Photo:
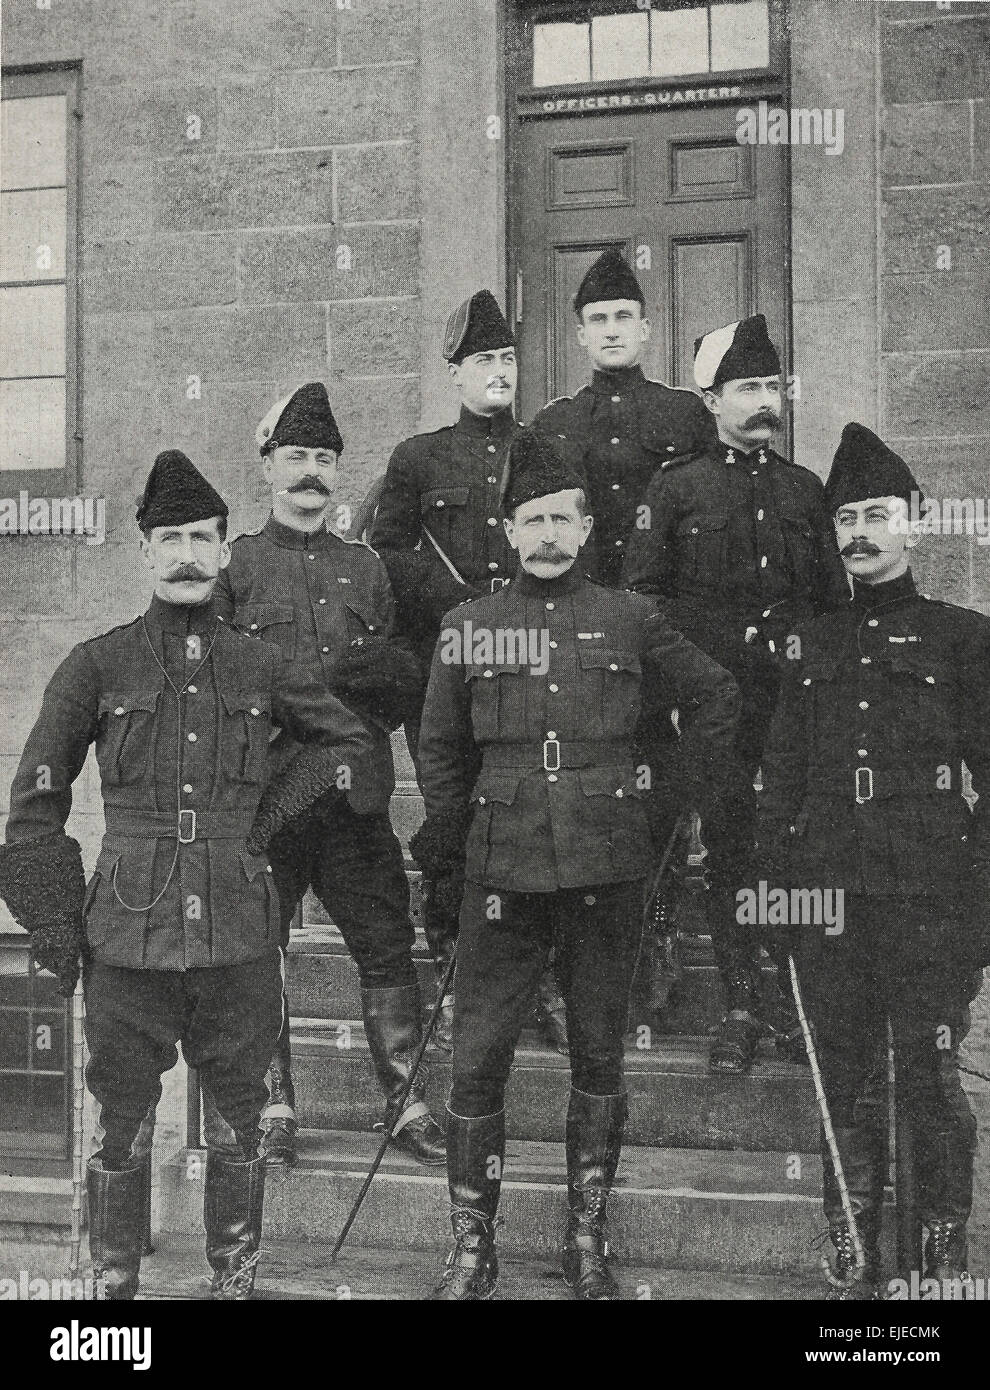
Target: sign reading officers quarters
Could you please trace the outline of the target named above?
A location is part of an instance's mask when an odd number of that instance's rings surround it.
[[[632,92],[616,92],[586,93],[580,96],[541,97],[530,94],[522,94],[519,101],[520,113],[524,115],[556,115],[584,111],[659,108],[737,99],[741,97],[740,86],[700,86],[696,87]]]

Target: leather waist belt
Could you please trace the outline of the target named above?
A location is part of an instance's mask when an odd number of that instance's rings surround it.
[[[228,812],[219,812],[186,810],[179,813],[178,819],[173,813],[156,813],[132,811],[106,806],[105,810],[106,832],[131,838],[154,839],[178,839],[180,843],[191,843],[198,839],[246,839],[252,823],[246,815],[236,816]]]
[[[897,795],[924,796],[940,796],[936,768],[893,769],[877,771],[866,765],[842,772],[809,770],[807,787],[809,794],[825,794],[850,798],[860,804],[873,799],[885,799]],[[954,789],[957,797],[959,791]]]
[[[629,744],[619,739],[593,742],[548,739],[542,742],[488,745],[483,750],[483,769],[523,769],[557,771],[561,769],[611,765],[622,762],[631,762],[632,754]]]

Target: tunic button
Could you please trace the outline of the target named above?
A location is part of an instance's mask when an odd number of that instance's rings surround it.
[[[488,569],[493,571],[498,569],[498,562],[488,562]]]
[[[691,534],[695,535],[698,534],[699,528],[695,526],[691,528]]]
[[[327,601],[324,597],[319,599],[319,604],[321,605],[325,605]]]
[[[593,895],[585,895],[584,900],[585,904],[591,906],[595,905],[596,901],[596,897]]]
[[[485,670],[483,674],[485,678],[493,678],[493,670]]]
[[[613,446],[618,445],[620,441],[619,437],[612,437],[610,442]]]
[[[861,664],[871,664],[871,658],[866,656],[862,656],[861,659]]]
[[[193,742],[197,742],[197,736],[195,732],[191,732],[187,735],[188,741]]]
[[[261,711],[256,707],[252,707],[250,710],[251,715],[257,717]]]
[[[611,490],[619,490],[621,484],[617,483],[613,483],[611,486]]]
[[[803,683],[806,686],[810,686],[812,682],[810,678],[804,678]]]
[[[615,546],[619,548],[623,547],[623,541],[620,539],[615,542]]]
[[[558,645],[557,640],[552,640],[548,643],[551,649],[556,649]]]
[[[258,630],[258,624],[253,622],[250,626],[250,631],[254,631]]]
[[[613,672],[619,669],[617,663],[610,663],[609,668]]]
[[[760,508],[757,512],[757,520],[761,522],[764,518],[764,509]]]
[[[549,684],[549,691],[552,693],[557,693],[560,687],[556,684]]]
[[[492,527],[496,527],[498,523],[497,518],[491,517],[487,519],[487,524]]]
[[[547,780],[551,783],[555,783],[559,780],[557,774],[549,773]]]
[[[483,796],[479,796],[478,801],[478,805],[486,805],[486,798]]]
[[[771,610],[763,610],[762,616],[765,618],[771,617]]]
[[[323,654],[328,654],[329,652],[329,647],[324,645],[321,649],[321,650]]]
[[[118,715],[122,715],[125,711],[123,706],[116,707],[114,712]]]
[[[612,395],[611,399],[613,403],[618,403],[621,401],[621,397],[618,395]]]
[[[876,628],[878,625],[878,619],[870,619],[868,622],[868,626]]]
[[[554,611],[556,605],[552,602],[547,602],[545,606],[547,611]]]
[[[496,453],[496,447],[490,443],[487,447],[487,451],[490,453]]]
[[[868,754],[868,750],[864,748],[861,748],[857,750],[859,758],[865,758]]]
[[[312,553],[308,555],[308,559],[312,561],[316,560],[316,555]]]
[[[369,633],[374,633],[376,629],[375,630],[375,625],[369,623],[368,627]]]
[[[669,444],[666,448],[667,452],[674,452],[674,446]]]
[[[193,789],[193,785],[188,783],[183,785],[183,792],[187,794],[192,793]]]
[[[761,558],[760,565],[761,563],[761,568],[766,568],[768,561],[767,556],[763,555]]]
[[[935,679],[933,675],[929,675],[925,677],[926,682],[935,684]]]
[[[486,477],[489,484],[493,484],[497,483],[498,479],[495,475],[490,475]]]
[[[557,737],[556,732],[551,730],[547,733],[546,738],[549,740],[556,740]]]
[[[866,711],[869,707],[869,703],[866,701],[860,701],[859,704],[859,708]]]
[[[618,788],[615,793],[616,798],[623,798],[624,793],[622,788]]]
[[[198,693],[198,689],[193,683],[187,687],[189,693],[194,693],[192,694]]]

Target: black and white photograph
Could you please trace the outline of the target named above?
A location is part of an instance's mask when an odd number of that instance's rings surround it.
[[[207,1327],[241,1366],[297,1378],[291,1320],[257,1321],[259,1348],[188,1302],[679,1302],[687,1357],[726,1357],[743,1338],[762,1370],[826,1363],[968,1365],[990,1298],[990,2],[986,0],[1,0],[0,62],[0,1303],[43,1305],[34,1361],[190,1366],[184,1335]],[[401,1339],[369,1313],[376,1370]]]

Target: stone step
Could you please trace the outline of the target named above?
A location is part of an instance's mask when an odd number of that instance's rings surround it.
[[[427,1298],[440,1276],[446,1248],[425,1251],[376,1249],[347,1244],[335,1262],[330,1262],[331,1244],[265,1238],[254,1297],[261,1300],[415,1301]],[[821,1280],[815,1277],[750,1275],[728,1272],[667,1270],[641,1265],[623,1265],[616,1270],[621,1296],[629,1300],[733,1301],[808,1300],[821,1296]],[[139,1300],[197,1300],[206,1297],[206,1266],[202,1236],[165,1234],[160,1237],[155,1253],[142,1261]],[[555,1259],[528,1259],[500,1255],[500,1281],[496,1300],[564,1301],[572,1298]]]
[[[819,1123],[808,1069],[777,1060],[770,1044],[762,1042],[759,1059],[747,1079],[712,1075],[707,1068],[707,1039],[658,1037],[648,1051],[631,1045],[626,1048],[625,1069],[630,1111],[626,1137],[628,1144],[675,1148],[769,1151],[782,1155],[817,1148]],[[314,1129],[367,1130],[382,1117],[382,1103],[361,1023],[351,1020],[295,1019],[293,1023],[293,1070],[300,1123]],[[568,1060],[542,1046],[537,1036],[527,1032],[520,1041],[506,1094],[508,1132],[523,1140],[562,1141],[570,1084]],[[434,1048],[426,1054],[429,1067],[428,1096],[435,1115],[442,1118],[450,1086],[450,1059]]]
[[[288,984],[291,1013],[308,1017],[357,1017],[360,1013],[360,993],[357,971],[337,928],[327,921],[324,911],[312,912],[307,899],[305,928],[292,931],[288,964]],[[649,982],[642,962],[631,992],[629,1027],[631,1032],[643,1025],[655,1033],[696,1035],[713,1032],[721,1021],[723,1005],[717,972],[711,961],[711,946],[707,936],[687,936],[683,944],[684,975],[663,1014],[657,1013],[649,1007]],[[433,968],[422,932],[417,928],[414,962],[425,1009],[433,1002],[435,984]],[[764,971],[764,991],[769,998],[773,992],[773,970],[767,965]]]
[[[672,1270],[707,1270],[755,1275],[815,1274],[821,1261],[814,1242],[823,1229],[820,1201],[821,1168],[818,1157],[803,1153],[787,1164],[780,1155],[627,1147],[623,1151],[611,1205],[610,1240],[618,1263]],[[292,1171],[272,1170],[266,1187],[265,1222],[269,1239],[334,1242],[378,1147],[376,1135],[343,1131],[300,1132],[300,1164]],[[348,1251],[368,1247],[440,1253],[448,1246],[448,1197],[445,1170],[424,1168],[392,1146],[371,1186],[341,1258],[343,1268]],[[500,1249],[510,1258],[555,1260],[561,1241],[566,1208],[563,1145],[510,1139],[502,1191]],[[182,1150],[161,1171],[162,1230],[195,1237],[201,1233],[203,1152]]]

